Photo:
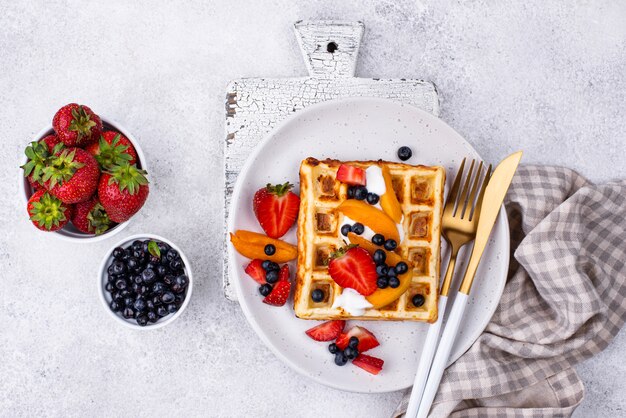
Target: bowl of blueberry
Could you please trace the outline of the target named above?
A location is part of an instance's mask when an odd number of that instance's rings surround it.
[[[191,296],[193,283],[192,274],[188,260],[176,245],[164,238],[153,234],[139,234],[127,238],[116,245],[103,259],[98,278],[98,287],[101,300],[106,310],[118,322],[135,329],[153,329],[160,328],[174,321],[185,310]]]

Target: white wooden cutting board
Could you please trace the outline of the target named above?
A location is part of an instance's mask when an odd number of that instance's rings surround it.
[[[438,116],[439,112],[439,101],[436,87],[431,82],[415,79],[358,78],[354,76],[359,49],[364,29],[363,22],[311,21],[295,22],[294,29],[310,76],[294,78],[247,78],[232,81],[228,87],[226,98],[226,143],[224,148],[225,198],[225,228],[229,213],[231,196],[238,174],[252,150],[276,124],[295,112],[317,102],[350,97],[374,97],[387,98],[412,105]],[[228,231],[225,231],[223,282],[225,297],[236,302],[236,295],[230,281],[226,249]]]

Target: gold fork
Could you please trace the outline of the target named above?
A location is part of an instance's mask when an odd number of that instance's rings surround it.
[[[406,417],[416,417],[437,347],[451,283],[454,273],[458,253],[460,248],[475,238],[484,191],[491,174],[491,164],[483,177],[483,164],[481,160],[474,174],[476,160],[472,160],[469,170],[466,176],[462,190],[460,188],[463,178],[466,160],[463,159],[447,198],[442,217],[442,235],[450,247],[450,260],[441,287],[438,305],[438,318],[436,322],[430,325],[420,360],[407,410]]]

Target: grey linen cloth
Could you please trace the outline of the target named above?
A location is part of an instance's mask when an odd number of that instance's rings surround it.
[[[511,229],[511,262],[507,284],[496,312],[483,333],[467,352],[445,371],[430,417],[569,417],[583,399],[584,387],[573,366],[603,350],[620,330],[626,318],[626,181],[594,185],[570,169],[538,166],[523,166],[518,169],[505,201]],[[409,390],[394,413],[394,417],[402,416],[408,404]]]

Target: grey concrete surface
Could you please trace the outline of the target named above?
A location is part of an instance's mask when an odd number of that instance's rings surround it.
[[[525,150],[525,162],[568,165],[595,181],[626,177],[626,24],[626,3],[619,1],[391,1],[319,1],[289,0],[212,2],[206,1],[7,1],[0,3],[0,193],[0,416],[292,416],[387,417],[402,394],[373,395],[341,393],[303,378],[276,359],[248,326],[239,308],[221,296],[223,98],[227,80],[244,76],[293,76],[306,74],[290,25],[298,19],[326,18],[364,21],[367,29],[356,74],[366,77],[423,77],[437,83],[442,97],[442,118],[464,135],[488,160],[494,161],[515,149]],[[89,105],[97,112],[119,121],[137,136],[149,160],[153,182],[147,205],[119,237],[96,244],[68,244],[37,233],[29,223],[18,189],[18,163],[24,146],[36,132],[49,123],[57,107],[74,100]],[[190,258],[197,284],[189,308],[173,326],[142,334],[124,329],[107,317],[97,298],[94,277],[103,254],[120,238],[143,230],[163,235],[177,242]],[[623,331],[606,351],[578,367],[587,389],[586,398],[575,417],[623,417],[626,413],[626,335]]]

